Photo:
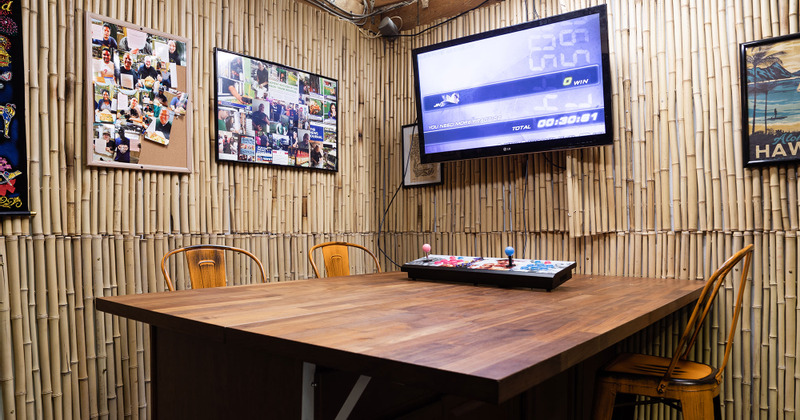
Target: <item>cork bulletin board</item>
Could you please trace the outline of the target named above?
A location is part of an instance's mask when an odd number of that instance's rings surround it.
[[[192,122],[190,90],[191,82],[190,43],[187,39],[94,14],[86,14],[86,32],[87,122],[88,126],[87,165],[174,172],[191,172],[191,134]]]

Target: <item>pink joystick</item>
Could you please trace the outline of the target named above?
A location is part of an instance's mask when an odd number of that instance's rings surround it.
[[[426,244],[428,243],[424,244],[423,243],[422,250],[424,251],[426,255],[425,257],[425,261],[429,261],[429,252],[431,251],[431,247],[430,244]]]

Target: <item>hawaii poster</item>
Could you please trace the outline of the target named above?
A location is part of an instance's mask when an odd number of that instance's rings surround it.
[[[791,35],[746,43],[741,45],[742,99],[744,157],[746,165],[767,164],[781,164],[800,160],[800,34]]]

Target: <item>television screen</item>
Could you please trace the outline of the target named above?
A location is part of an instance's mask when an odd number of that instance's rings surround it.
[[[248,162],[293,167],[313,168],[330,171],[338,171],[338,159],[337,80],[331,79],[278,64],[215,48],[217,140],[216,151],[218,161]]]
[[[611,87],[608,51],[606,6],[602,5],[553,17],[495,30],[413,50],[421,156],[422,162],[431,162],[604,145],[613,143],[611,116]]]

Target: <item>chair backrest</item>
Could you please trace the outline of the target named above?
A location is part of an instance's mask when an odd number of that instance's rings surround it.
[[[726,261],[710,276],[705,285],[691,315],[687,326],[681,338],[666,372],[659,385],[658,391],[663,393],[679,360],[683,360],[687,358],[710,310],[726,277],[740,261],[744,259],[734,311],[729,332],[726,341],[724,357],[716,375],[717,382],[719,381],[727,363],[729,357],[736,328],[741,309],[744,293],[753,253],[753,245],[750,244],[733,255]]]
[[[243,249],[221,245],[214,245],[209,244],[184,247],[173,250],[163,256],[161,262],[161,269],[170,291],[174,291],[175,287],[168,273],[166,262],[170,256],[180,253],[185,253],[186,262],[188,267],[192,289],[227,286],[226,277],[225,252],[230,251],[246,255],[252,259],[259,268],[262,282],[266,282],[266,274],[262,264],[255,255]]]
[[[317,278],[322,277],[313,259],[313,253],[318,248],[322,248],[324,265],[326,273],[326,277],[341,276],[345,276],[350,274],[349,252],[349,247],[359,248],[371,256],[377,267],[379,273],[381,272],[381,268],[377,258],[370,250],[360,245],[346,242],[328,242],[315,245],[309,250],[308,257]]]

